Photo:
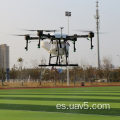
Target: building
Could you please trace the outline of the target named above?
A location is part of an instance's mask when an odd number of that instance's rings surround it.
[[[0,69],[3,68],[4,68],[5,72],[7,68],[8,70],[9,66],[9,46],[5,45],[7,44],[3,44],[1,45],[0,46]]]

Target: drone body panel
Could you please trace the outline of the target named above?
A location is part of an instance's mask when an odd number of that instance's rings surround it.
[[[65,56],[65,46],[66,48],[66,52],[70,51],[69,50],[69,44],[65,43],[67,44],[62,43],[61,45],[61,49],[59,43],[57,48],[57,45],[55,41],[53,44],[48,42],[49,41],[42,41],[41,44],[42,47],[50,53],[56,56],[58,55],[58,48],[59,46],[59,55],[63,56],[64,54]]]
[[[51,33],[51,35],[54,35],[56,39],[62,38],[66,38],[67,36],[67,34],[55,33]]]

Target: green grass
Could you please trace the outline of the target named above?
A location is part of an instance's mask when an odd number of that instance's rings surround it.
[[[83,88],[58,88],[38,89],[18,89],[0,90],[0,120],[22,120],[20,119],[29,120],[61,120],[65,119],[66,120],[80,119],[89,120],[102,120],[106,119],[113,120],[120,120],[120,87],[85,87]],[[93,104],[110,104],[110,109],[87,109],[89,110],[83,109],[69,109],[69,105],[72,104],[81,104],[81,106],[84,102],[88,102],[88,104],[91,108]],[[68,109],[56,109],[56,104],[65,104]]]

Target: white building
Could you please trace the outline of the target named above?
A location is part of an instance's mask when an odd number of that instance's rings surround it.
[[[9,69],[9,46],[5,45],[7,44],[4,44],[0,45],[0,69],[3,68],[4,68],[5,72],[8,67]]]

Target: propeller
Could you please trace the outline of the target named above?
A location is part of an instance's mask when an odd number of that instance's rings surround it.
[[[89,33],[88,36],[87,41],[89,37],[90,39],[90,43],[91,41],[90,47],[91,45],[91,50],[92,50],[94,46],[93,47],[92,40],[93,36],[94,38],[94,33],[96,32],[85,30],[76,30],[80,32],[85,32]]]
[[[25,31],[31,31],[32,32],[37,31],[37,36],[39,36],[41,40],[43,37],[44,36],[45,36],[49,38],[50,38],[50,34],[48,33],[48,35],[42,33],[44,32],[55,32],[59,30],[36,30],[30,29],[32,30],[28,29],[22,29]]]
[[[23,35],[12,35],[15,36],[24,36],[26,41],[26,47],[25,48],[27,52],[28,48],[28,40],[30,40],[30,34],[27,34]]]
[[[77,29],[76,31],[81,32],[85,32],[89,33],[88,37],[90,38],[91,46],[91,48],[92,50],[94,46],[92,44],[92,38],[95,36],[93,35],[98,33],[93,31],[87,30],[81,30]],[[99,32],[99,34],[106,34],[106,32]],[[89,38],[87,38],[87,39],[88,39]]]

